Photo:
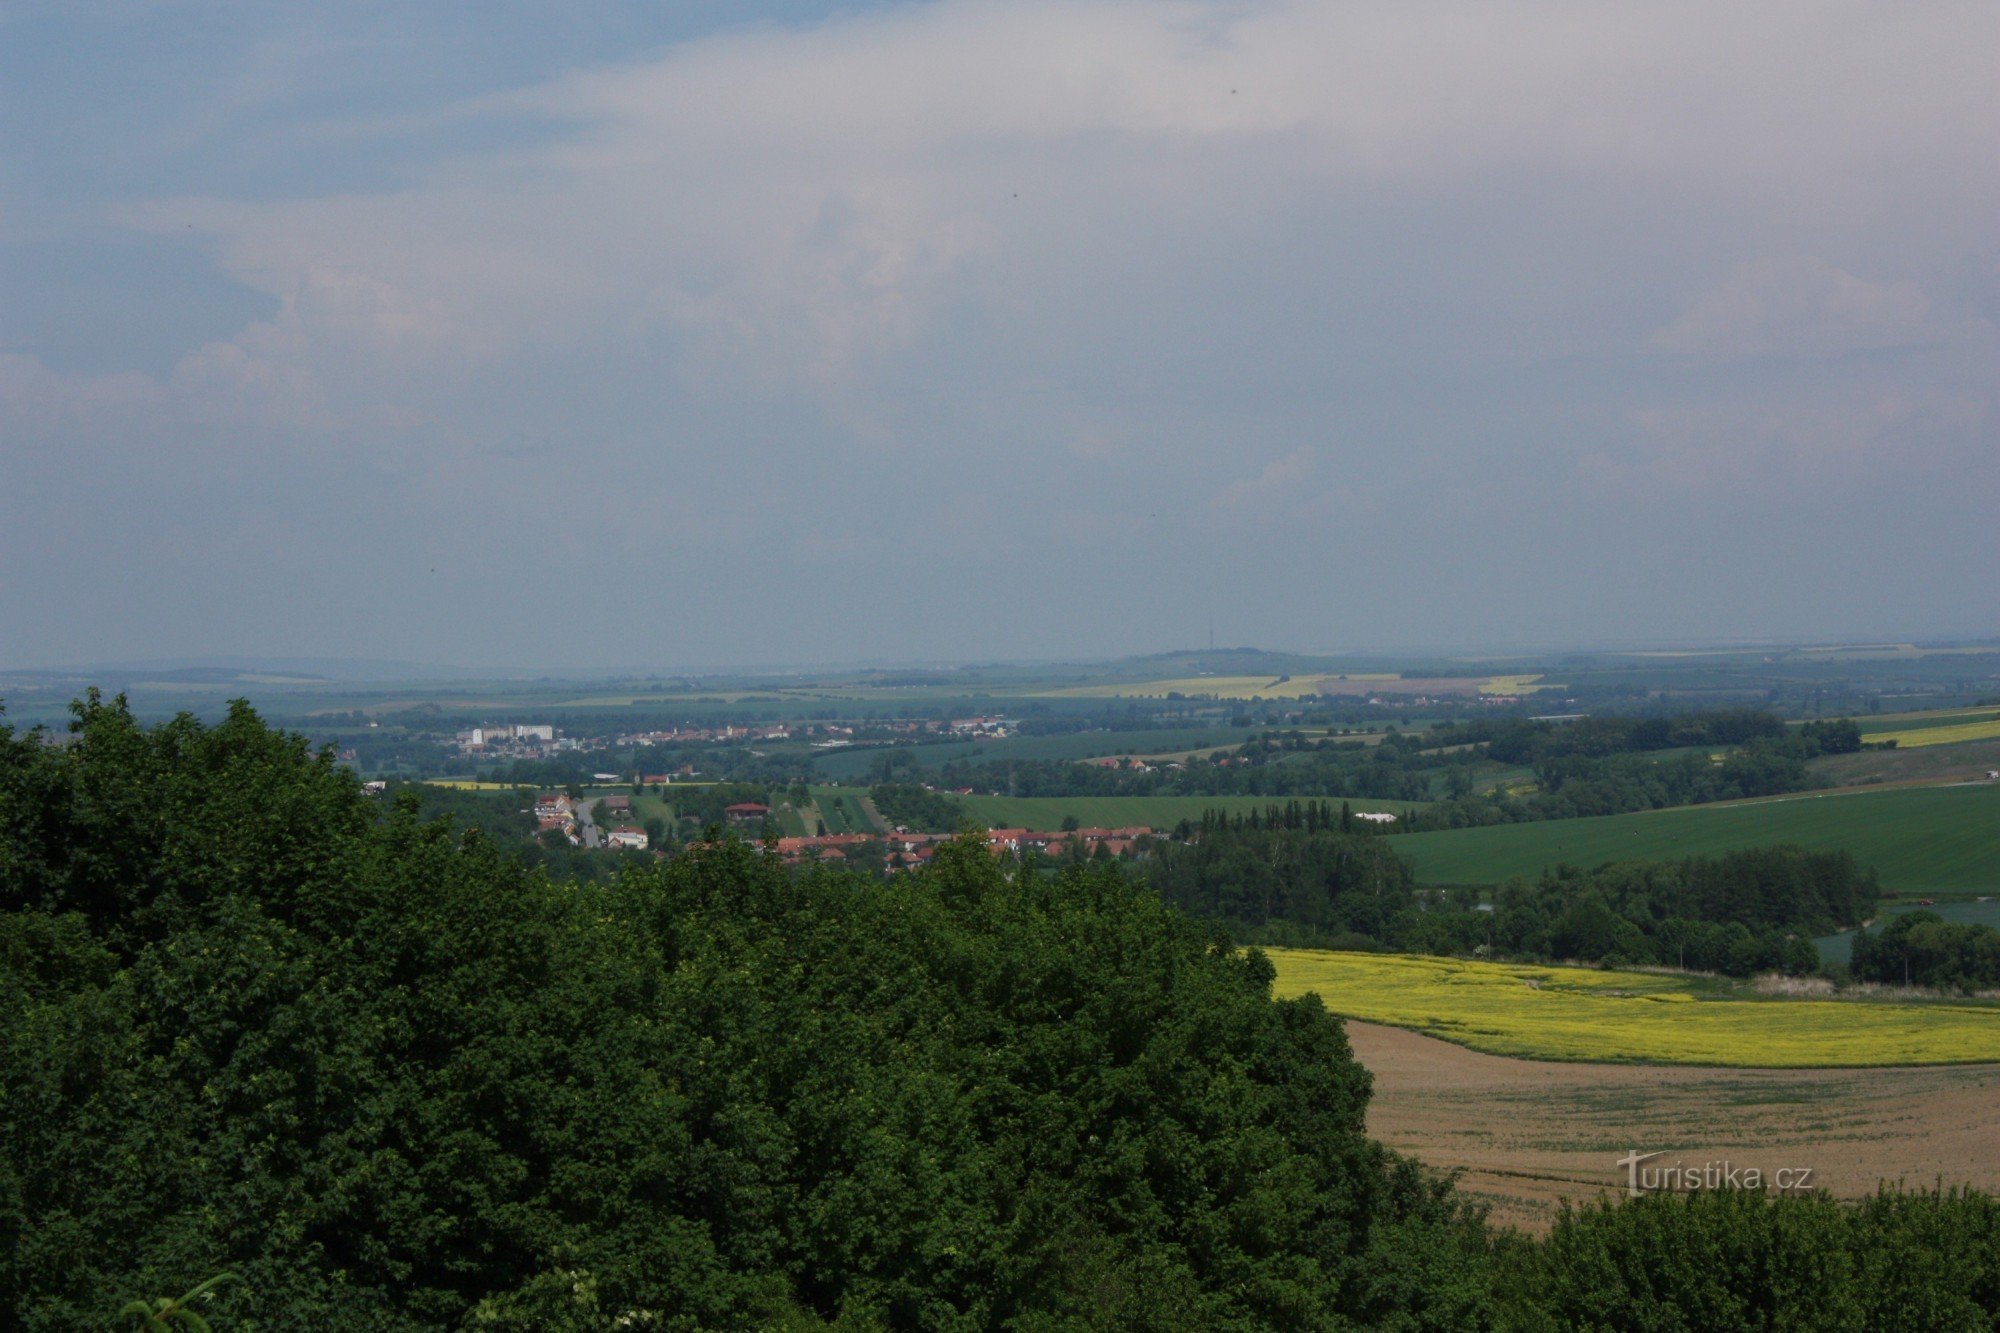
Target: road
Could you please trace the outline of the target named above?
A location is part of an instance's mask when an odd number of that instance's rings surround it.
[[[584,800],[576,803],[574,810],[579,830],[586,848],[597,849],[602,845],[600,831],[594,820],[593,813],[596,800]]]

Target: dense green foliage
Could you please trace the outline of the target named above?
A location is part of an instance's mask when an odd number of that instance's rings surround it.
[[[963,807],[950,796],[927,790],[919,784],[887,783],[871,787],[869,796],[876,810],[891,827],[921,831],[948,832],[957,830],[967,819]]]
[[[1526,1329],[1617,1329],[1728,1333],[1738,1330],[1809,1330],[1813,1333],[1877,1333],[1991,1329],[2000,1310],[2000,1204],[1974,1191],[1882,1192],[1858,1206],[1843,1206],[1823,1197],[1774,1198],[1754,1191],[1716,1191],[1653,1195],[1564,1214],[1544,1244],[1511,1246],[1496,1273],[1495,1314],[1499,1326]]]
[[[685,833],[695,835],[710,827],[723,824],[726,819],[725,811],[728,806],[743,803],[770,804],[772,796],[768,788],[756,784],[720,782],[706,785],[696,784],[668,786],[664,791]]]
[[[1948,922],[1937,913],[1920,909],[1895,916],[1880,932],[1857,932],[1853,938],[1850,971],[1856,980],[1973,991],[2000,988],[2000,931],[1987,924]]]
[[[447,819],[465,829],[477,828],[488,841],[512,854],[525,865],[546,871],[552,878],[587,880],[603,878],[615,864],[602,856],[570,844],[559,832],[540,833],[533,812],[536,789],[522,788],[500,793],[452,788],[429,783],[390,782],[385,797],[390,802],[404,793],[416,800],[420,819]]]
[[[1193,915],[1215,919],[1269,942],[1296,940],[1352,947],[1394,940],[1407,933],[1417,905],[1407,864],[1383,838],[1356,831],[1351,815],[1319,803],[1295,804],[1257,816],[1205,815],[1200,825],[1183,831],[1184,839],[1161,844],[1145,866],[1148,879],[1165,900]]]
[[[1461,1326],[1478,1299],[1476,1233],[1449,1191],[1362,1137],[1367,1078],[1318,1002],[1272,1003],[1268,962],[1234,952],[1110,870],[1009,878],[980,845],[964,842],[894,882],[784,867],[740,843],[627,872],[609,885],[557,884],[402,801],[380,817],[347,774],[239,709],[212,730],[184,720],[147,733],[117,706],[91,703],[65,749],[0,735],[0,1143],[0,1312],[17,1328],[72,1328],[215,1271],[241,1273],[215,1309],[281,1326],[598,1328],[626,1315],[663,1327],[898,1326],[1324,1327],[1415,1311],[1439,1328]]]
[[[1819,962],[1811,937],[1858,924],[1872,914],[1880,893],[1872,872],[1861,872],[1849,854],[1780,846],[1665,862],[1616,862],[1588,871],[1560,865],[1532,884],[1516,881],[1500,888],[1489,921],[1460,920],[1461,943],[1486,941],[1505,952],[1570,960],[1674,965],[1738,975],[1774,970],[1797,974],[1815,972]]]

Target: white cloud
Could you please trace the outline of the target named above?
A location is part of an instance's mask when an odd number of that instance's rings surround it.
[[[1931,301],[1912,283],[1870,283],[1814,257],[1766,258],[1737,266],[1723,283],[1703,294],[1679,318],[1653,335],[1649,345],[1663,352],[1731,358],[1770,356],[1815,357],[1920,345],[1940,340],[1948,332],[1934,319]]]
[[[1290,508],[1299,501],[1298,489],[1312,477],[1317,462],[1316,451],[1310,446],[1302,446],[1269,463],[1253,476],[1238,479],[1227,486],[1217,496],[1213,504],[1220,509],[1238,510],[1253,507]]]

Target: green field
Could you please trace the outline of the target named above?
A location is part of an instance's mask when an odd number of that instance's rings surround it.
[[[829,834],[869,833],[875,830],[860,804],[862,793],[856,789],[844,789],[817,786],[813,791],[817,808]]]
[[[1409,956],[1269,949],[1277,974],[1273,992],[1282,998],[1315,992],[1330,1011],[1359,1020],[1407,1028],[1493,1054],[1548,1060],[1685,1064],[1746,1067],[1856,1067],[1988,1062],[2000,1059],[2000,1009],[1981,1005],[1755,998],[1707,978]]]
[[[1213,796],[1003,797],[969,796],[959,798],[971,817],[988,826],[1051,830],[1059,829],[1064,819],[1073,815],[1083,827],[1149,827],[1170,831],[1180,820],[1198,821],[1205,810],[1218,809],[1237,815],[1285,804],[1289,798],[1245,796]],[[1413,802],[1355,800],[1348,803],[1357,811],[1407,811]],[[1337,809],[1341,801],[1330,801]]]
[[[1583,819],[1547,821],[1397,836],[1393,845],[1413,859],[1419,881],[1430,883],[1493,883],[1515,875],[1531,877],[1560,861],[1588,868],[1608,861],[1671,859],[1788,842],[1815,849],[1845,849],[1879,872],[1884,887],[1897,890],[1972,891],[2000,890],[2000,784],[1981,783],[1952,786],[1811,793],[1765,800]]]

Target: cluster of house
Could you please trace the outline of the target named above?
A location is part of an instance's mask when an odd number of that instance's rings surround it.
[[[1012,720],[995,716],[982,716],[950,721],[947,730],[952,734],[974,739],[1000,739],[1014,734],[1018,724]]]
[[[645,851],[648,847],[650,840],[646,830],[632,823],[633,813],[631,798],[623,795],[608,795],[597,799],[596,813],[607,825],[604,830],[604,844],[612,849]]]
[[[457,732],[455,742],[460,753],[485,757],[538,757],[552,752],[571,751],[583,748],[577,739],[562,736],[552,724],[506,724],[497,726],[480,726]]]
[[[604,845],[613,849],[646,850],[651,842],[645,829],[630,823],[633,813],[631,798],[620,795],[609,795],[596,799],[596,813],[607,823],[602,832]],[[583,845],[585,839],[579,826],[578,807],[581,803],[562,792],[538,794],[533,811],[539,831],[560,830],[572,845]]]
[[[728,725],[713,727],[679,727],[641,732],[619,734],[608,743],[615,747],[646,747],[700,743],[724,743],[740,741],[780,741],[792,739],[793,729],[788,725],[779,724],[759,727]]]
[[[581,843],[575,815],[575,802],[565,793],[543,793],[537,796],[533,811],[539,831],[560,830],[574,846]]]
[[[987,846],[996,855],[1024,856],[1030,852],[1053,857],[1073,855],[1119,857],[1140,852],[1146,843],[1164,835],[1148,827],[1123,828],[1082,828],[1065,831],[1044,831],[1021,828],[999,828],[987,830]],[[957,838],[957,834],[898,831],[882,834],[847,834],[778,838],[776,853],[792,864],[811,860],[840,861],[857,854],[857,849],[878,846],[890,870],[924,864],[935,856],[940,846]]]

